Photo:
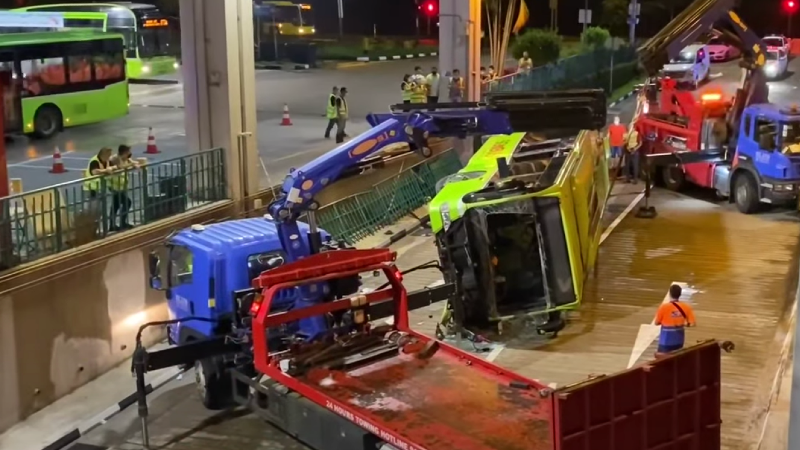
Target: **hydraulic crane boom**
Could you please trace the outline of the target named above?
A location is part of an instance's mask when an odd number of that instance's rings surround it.
[[[738,0],[696,0],[658,33],[638,49],[640,64],[649,77],[655,77],[664,65],[679,54],[683,49],[711,31],[720,23],[727,23],[733,29],[733,33],[725,29],[717,29],[723,40],[739,48],[743,54],[742,65],[745,72],[727,116],[730,137],[734,142],[737,137],[738,125],[742,113],[747,106],[756,103],[766,103],[768,98],[768,88],[763,68],[766,61],[766,47],[761,40],[741,19],[733,9],[737,4]]]
[[[514,132],[541,132],[557,130],[601,129],[606,124],[606,98],[603,90],[570,90],[568,91],[520,93],[490,93],[485,103],[438,104],[434,105],[417,104],[396,106],[394,110],[417,108],[412,111],[368,115],[368,121],[373,128],[298,169],[292,170],[283,182],[281,193],[269,206],[270,214],[276,222],[279,235],[289,260],[293,261],[319,251],[322,244],[314,213],[318,207],[315,197],[322,189],[338,180],[350,169],[392,144],[408,143],[425,157],[432,155],[427,142],[428,137],[465,137],[474,135],[507,134]],[[309,224],[309,240],[301,239],[297,221],[305,213]],[[428,107],[436,107],[434,112],[420,110]]]

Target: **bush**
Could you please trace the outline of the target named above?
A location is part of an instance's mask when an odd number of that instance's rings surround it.
[[[610,38],[610,33],[607,29],[600,27],[588,27],[581,35],[581,43],[586,47],[592,50],[605,47]]]
[[[514,57],[518,59],[522,56],[523,52],[527,51],[535,66],[543,65],[557,61],[560,55],[562,42],[560,37],[555,32],[539,29],[530,29],[516,39],[512,47],[512,53]]]

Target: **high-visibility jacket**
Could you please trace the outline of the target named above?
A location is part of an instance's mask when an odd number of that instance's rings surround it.
[[[424,84],[415,84],[413,87],[411,97],[411,103],[427,103],[427,91]]]
[[[412,95],[413,83],[404,81],[401,85],[402,91],[402,100],[405,101],[410,101],[412,97]]]
[[[100,178],[94,178],[89,180],[88,180],[83,183],[83,189],[91,191],[100,191],[101,182]],[[97,161],[102,169],[108,166],[108,162],[104,165],[96,155],[89,160],[87,167],[84,172],[84,178],[91,178],[95,176],[91,172],[90,168],[93,162]]]
[[[340,102],[338,111],[339,115],[339,117],[343,118],[347,118],[348,116],[348,110],[347,103],[344,97],[339,97]]]
[[[326,111],[326,117],[329,119],[333,119],[337,118],[336,100],[340,98],[333,94],[330,94],[328,100]]]
[[[108,187],[113,191],[119,192],[127,190],[128,186],[130,170],[123,170],[129,168],[134,166],[130,163],[126,164],[120,161],[119,166],[122,170],[121,172],[107,177]]]

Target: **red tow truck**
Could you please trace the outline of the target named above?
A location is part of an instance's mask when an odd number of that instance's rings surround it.
[[[580,383],[555,390],[411,329],[409,322],[410,297],[403,284],[403,275],[395,265],[396,254],[388,249],[342,250],[319,253],[262,273],[252,282],[258,293],[248,306],[252,341],[238,344],[248,348],[249,369],[229,369],[237,402],[316,450],[641,450],[673,448],[712,450],[720,449],[720,345],[710,340],[663,359],[610,376],[593,376]],[[269,311],[281,293],[295,288],[308,293],[330,282],[381,272],[388,281],[385,288],[282,312]],[[273,332],[292,323],[322,316],[336,318],[332,333],[315,341],[277,342]],[[143,387],[143,373],[164,358],[158,352],[138,354],[137,379]],[[146,392],[142,386],[138,404],[146,438],[147,420]],[[374,318],[392,316],[393,320],[377,324]]]

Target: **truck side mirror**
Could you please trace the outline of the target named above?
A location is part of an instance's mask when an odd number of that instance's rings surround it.
[[[149,265],[149,272],[150,276],[149,280],[151,288],[155,290],[163,290],[163,285],[162,281],[160,277],[160,258],[156,251],[152,251],[149,255],[148,261]]]

